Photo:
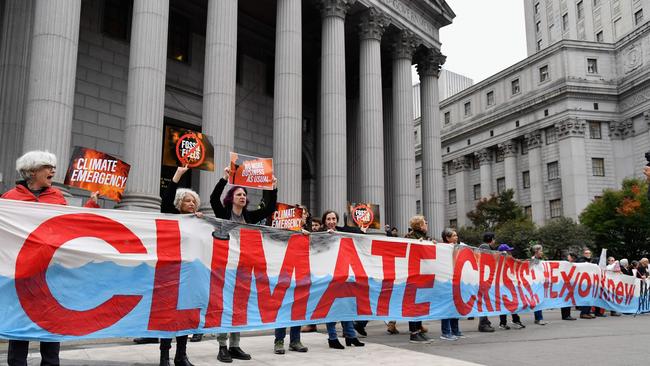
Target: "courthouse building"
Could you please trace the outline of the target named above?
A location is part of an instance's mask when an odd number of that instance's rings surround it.
[[[537,224],[543,224],[551,218],[564,216],[576,219],[584,208],[607,188],[617,188],[625,177],[639,176],[646,162],[644,154],[650,147],[650,24],[644,20],[643,12],[649,10],[650,0],[525,0],[526,31],[529,57],[441,102],[442,149],[445,189],[446,224],[453,226],[469,225],[466,213],[473,209],[480,198],[512,188],[516,199]]]
[[[165,126],[187,127],[211,136],[215,151],[215,172],[193,171],[187,184],[200,192],[206,210],[209,196],[227,163],[229,151],[274,158],[280,202],[306,204],[317,214],[328,208],[343,212],[347,202],[366,202],[380,204],[382,220],[406,230],[409,217],[415,213],[415,143],[413,137],[411,66],[416,64],[421,82],[422,185],[429,188],[422,193],[422,210],[432,221],[443,225],[444,204],[437,77],[444,58],[440,52],[439,28],[450,24],[455,14],[443,0],[60,0],[2,0],[2,29],[0,49],[0,101],[2,190],[13,185],[15,160],[22,152],[41,148],[55,153],[59,160],[55,182],[62,182],[72,146],[93,148],[118,157],[132,165],[126,193],[118,208],[158,211],[160,188],[172,175],[175,168],[161,167],[162,139]],[[70,200],[79,202],[88,193],[69,188]],[[113,207],[112,202],[101,202],[106,207]]]

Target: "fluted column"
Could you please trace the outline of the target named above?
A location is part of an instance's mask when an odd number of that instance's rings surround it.
[[[278,180],[278,201],[294,203],[301,202],[302,170],[302,38],[301,11],[301,0],[278,0],[277,5],[274,93],[274,110],[273,114],[274,128],[273,156],[275,174]]]
[[[125,159],[131,166],[127,189],[119,208],[142,211],[157,211],[160,207],[159,189],[160,185],[160,167],[161,139],[163,126],[167,48],[168,21],[169,5],[168,0],[134,0],[130,52],[126,110],[125,149]]]
[[[23,151],[37,150],[48,150],[56,155],[60,166],[54,178],[55,182],[62,183],[66,172],[65,167],[69,159],[77,61],[81,0],[37,0],[34,5],[34,20],[31,41],[30,63],[25,118],[25,126],[23,144]]]
[[[211,210],[208,199],[215,185],[223,174],[223,169],[229,162],[229,154],[234,148],[236,80],[237,36],[237,0],[209,0],[208,7],[206,35],[202,121],[203,132],[213,138],[215,168],[215,172],[201,171],[200,182],[200,196],[204,198],[201,210],[207,212]]]
[[[315,2],[319,7],[322,19],[321,62],[320,102],[319,145],[319,204],[320,212],[331,208],[341,214],[345,211],[347,199],[346,188],[347,175],[346,168],[346,89],[345,66],[345,17],[348,9],[356,0],[319,0]]]
[[[383,156],[384,160],[383,164],[384,172],[385,211],[384,209],[385,216],[384,223],[394,227],[395,219],[393,215],[393,202],[392,202],[394,182],[395,181],[392,169],[392,158],[394,155],[391,139],[393,135],[392,116],[392,90],[388,81],[389,75],[384,80],[385,85],[382,91],[383,125],[383,129],[384,151]]]
[[[17,177],[15,170],[15,162],[22,150],[25,102],[28,79],[29,55],[33,5],[33,0],[6,0],[3,14],[0,47],[0,150],[0,172],[1,176],[0,183],[0,192],[4,192],[12,186]]]
[[[538,225],[544,225],[546,216],[545,213],[544,190],[544,183],[541,148],[542,144],[542,137],[541,130],[538,130],[526,135],[526,141],[528,148],[528,154],[530,181],[530,194],[532,213],[532,220]]]
[[[385,15],[373,8],[369,8],[361,17],[360,30],[360,66],[359,81],[360,85],[359,96],[359,117],[357,127],[359,158],[360,197],[361,201],[378,204],[380,208],[380,218],[383,225],[385,221],[384,172],[383,159],[384,147],[383,138],[382,76],[380,46],[383,33],[388,24],[388,19]]]
[[[481,195],[482,198],[489,197],[493,193],[492,184],[492,152],[488,149],[483,149],[476,153],[475,154],[479,160],[480,168],[480,173]]]
[[[422,200],[424,216],[429,220],[429,227],[435,235],[439,235],[445,227],[444,208],[444,184],[442,168],[441,143],[441,131],[438,84],[438,78],[441,65],[445,62],[445,58],[438,50],[428,49],[419,55],[417,67],[420,78],[422,154]]]
[[[455,172],[455,180],[457,216],[457,227],[459,228],[469,224],[467,214],[472,206],[468,201],[469,183],[469,174],[470,164],[465,156],[453,160],[452,164]]]
[[[516,202],[518,198],[517,185],[517,166],[516,162],[517,158],[517,141],[511,140],[507,142],[499,145],[500,153],[502,153],[504,157],[505,183],[506,189],[512,189],[514,192],[513,200]]]
[[[410,31],[400,31],[393,41],[393,63],[392,67],[393,81],[393,113],[391,142],[394,155],[391,159],[394,183],[393,194],[393,212],[394,224],[402,233],[407,231],[409,219],[416,213],[415,208],[416,195],[415,190],[415,151],[413,133],[413,112],[411,67],[413,53],[417,44],[416,39]]]
[[[587,159],[585,151],[585,134],[586,124],[584,120],[578,120],[574,118],[570,118],[556,124],[555,126],[558,138],[560,157],[559,164],[562,189],[562,196],[563,216],[569,217],[577,221],[582,210],[589,204],[590,200],[589,191],[585,188],[588,186],[587,163]]]

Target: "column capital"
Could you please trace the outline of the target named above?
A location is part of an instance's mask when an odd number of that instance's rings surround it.
[[[411,60],[415,51],[415,50],[419,43],[419,38],[417,38],[413,32],[408,30],[400,30],[394,37],[392,41],[392,47],[393,59],[398,59],[405,58]]]
[[[578,120],[574,118],[570,118],[563,121],[559,122],[555,124],[555,128],[557,135],[558,139],[562,139],[572,137],[584,137],[585,133],[585,126],[586,124],[584,120]]]
[[[315,4],[319,10],[322,18],[331,17],[336,17],[345,18],[346,14],[349,9],[357,0],[314,0]]]
[[[380,41],[384,32],[390,23],[390,18],[386,14],[375,8],[371,7],[365,11],[360,17],[359,30],[360,39],[372,39]]]
[[[471,164],[469,160],[464,156],[460,157],[452,160],[453,169],[455,173],[456,173],[468,170],[471,168]]]
[[[622,121],[611,121],[609,124],[609,137],[614,140],[615,139],[622,140],[633,136],[635,132],[633,122],[630,118]]]
[[[427,76],[431,76],[438,77],[442,66],[446,62],[446,57],[437,49],[428,48],[420,52],[416,56],[416,65],[417,71],[420,77]]]
[[[479,150],[479,151],[474,153],[475,157],[479,160],[479,163],[481,166],[490,164],[492,161],[492,154],[490,150],[486,148],[484,149]]]
[[[502,143],[498,145],[499,153],[503,155],[504,158],[515,157],[517,156],[517,142],[514,140],[509,140],[509,141]]]
[[[543,143],[542,140],[542,135],[541,130],[536,130],[532,132],[525,135],[525,139],[527,146],[529,150],[541,147]]]

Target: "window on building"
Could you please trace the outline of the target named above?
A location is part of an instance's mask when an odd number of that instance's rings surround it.
[[[450,118],[450,112],[445,112],[444,115],[444,124],[447,125],[449,124],[451,119]]]
[[[532,206],[525,206],[524,208],[524,212],[526,216],[530,219],[532,219]]]
[[[525,189],[530,188],[530,172],[528,171],[523,171],[522,174],[523,188]]]
[[[536,33],[539,33],[541,28],[541,21],[537,21],[536,24],[535,29],[536,27]]]
[[[106,0],[104,3],[104,8],[102,26],[103,33],[113,38],[119,39],[124,41],[128,41],[130,36],[130,31],[132,12],[132,0]]]
[[[506,189],[506,184],[505,179],[503,176],[502,178],[498,178],[496,181],[497,189],[497,193],[500,194]]]
[[[541,39],[537,41],[536,46],[536,50],[539,51],[541,50],[542,46],[542,41]]]
[[[189,63],[190,38],[191,32],[189,18],[176,11],[170,10],[169,15],[168,48],[167,53],[168,57],[180,62]]]
[[[520,150],[522,155],[526,155],[528,152],[528,142],[526,139],[522,139],[520,145]]]
[[[414,131],[414,143],[416,146],[420,145],[419,136],[419,128],[416,128]]]
[[[564,32],[568,31],[569,27],[569,20],[568,13],[566,13],[562,15],[562,31]]]
[[[457,228],[457,219],[451,219],[449,222],[451,228]]]
[[[416,174],[415,181],[416,184],[416,188],[421,188],[421,174]]]
[[[599,105],[596,101],[596,103],[593,103],[593,109],[595,110],[599,110]]]
[[[548,179],[549,181],[559,179],[559,165],[557,161],[553,162],[551,162],[547,164],[547,169]]]
[[[448,194],[449,204],[454,204],[457,202],[456,189],[452,189],[448,191]]]
[[[471,107],[471,102],[466,102],[464,105],[464,115],[466,116],[470,116],[472,114]]]
[[[605,176],[605,171],[604,158],[592,158],[592,170],[593,176]]]
[[[584,17],[584,6],[583,1],[579,1],[576,5],[576,9],[577,17],[578,20],[582,20]]]
[[[549,78],[548,65],[546,65],[539,68],[539,80],[540,82],[544,82],[548,80]]]
[[[602,31],[598,31],[600,32],[596,33],[596,41],[598,42],[602,42],[600,43],[604,42],[604,38],[603,33]]]
[[[516,95],[516,94],[520,93],[520,82],[518,78],[511,81],[511,91],[512,95]]]
[[[555,143],[557,140],[557,134],[554,126],[552,126],[545,129],[545,138],[547,146],[549,144]]]
[[[474,155],[472,159],[472,169],[475,170],[479,169],[480,167],[480,162],[478,157]]]
[[[540,7],[540,3],[539,2],[534,4],[534,13],[535,15],[539,14]]]
[[[561,216],[562,214],[562,204],[560,199],[555,199],[557,200],[553,200],[549,201],[550,210],[550,214],[551,218],[556,218]]]
[[[467,139],[467,144],[468,146],[471,145],[471,139]]]
[[[479,184],[477,184],[473,186],[473,196],[474,200],[479,200],[481,197],[481,185]]]
[[[597,74],[598,72],[597,59],[592,58],[588,58],[587,61],[587,72],[590,74]]]
[[[421,214],[422,210],[421,206],[421,202],[420,200],[416,200],[416,214]]]
[[[640,9],[634,13],[635,25],[640,25],[643,21],[643,9]]]
[[[487,103],[488,106],[494,105],[495,103],[494,93],[493,91],[489,91],[486,95]]]
[[[602,139],[601,128],[601,123],[599,122],[589,122],[589,134],[591,139]]]

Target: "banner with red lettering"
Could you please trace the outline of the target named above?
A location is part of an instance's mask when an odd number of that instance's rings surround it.
[[[499,314],[578,305],[592,305],[627,313],[648,312],[650,308],[648,281],[602,270],[594,264],[520,261],[496,252],[480,251],[476,248],[366,235],[347,235],[323,232],[309,235],[289,231],[192,216],[82,208],[5,200],[0,202],[0,338],[35,340],[64,340],[112,337],[168,337],[181,334],[255,330],[331,321],[363,319],[400,320],[423,320]]]

